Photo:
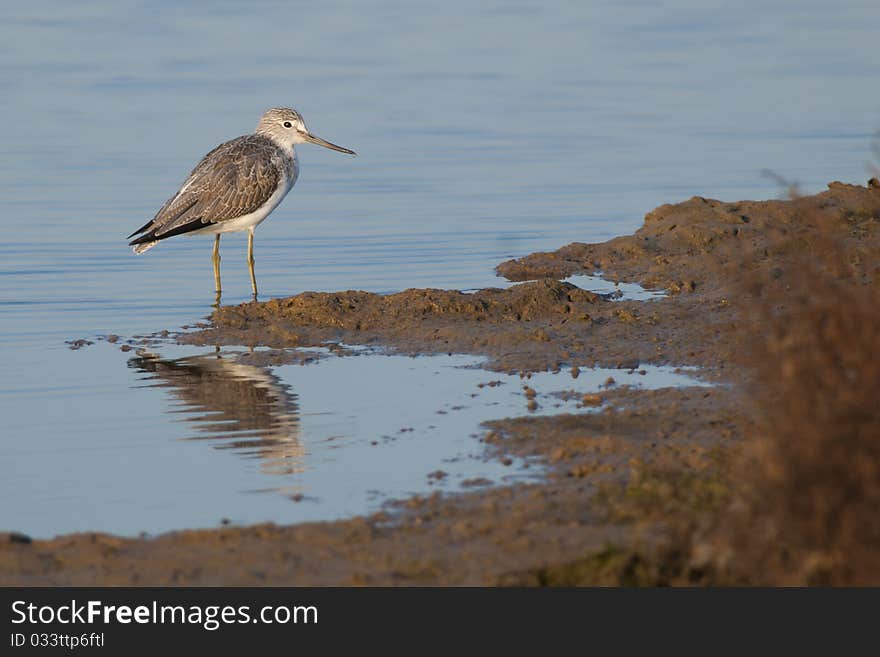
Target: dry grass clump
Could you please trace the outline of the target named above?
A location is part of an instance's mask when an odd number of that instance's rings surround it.
[[[700,473],[699,496],[668,495],[645,510],[646,495],[637,496],[641,506],[630,504],[629,491],[645,489],[645,481],[632,481],[618,503],[643,515],[653,508],[662,511],[668,538],[657,547],[602,552],[559,572],[545,573],[546,581],[571,583],[574,573],[580,583],[768,585],[880,585],[880,188],[871,207],[842,209],[834,216],[807,208],[781,231],[764,253],[763,265],[740,277],[740,305],[745,320],[737,325],[744,348],[739,364],[751,375],[744,442],[720,467]],[[682,472],[663,476],[685,484],[693,479]],[[698,506],[673,503],[678,499],[709,501]],[[706,497],[702,491],[723,491]]]
[[[752,391],[757,413],[747,441],[731,474],[732,502],[702,539],[696,539],[693,555],[718,581],[763,584],[880,584],[880,281],[876,276],[876,238],[873,245],[873,262],[866,261],[860,251],[845,245],[852,236],[853,217],[844,213],[832,224],[810,226],[810,247],[791,259],[776,278],[757,281],[753,287],[754,334],[744,364],[754,372]],[[876,237],[880,226],[880,198],[877,205],[857,217],[859,241]]]

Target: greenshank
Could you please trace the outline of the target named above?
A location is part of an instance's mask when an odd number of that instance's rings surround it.
[[[222,233],[248,230],[248,263],[254,300],[258,296],[254,267],[253,242],[255,229],[279,204],[296,182],[299,172],[299,164],[294,145],[307,142],[355,156],[355,151],[337,145],[315,136],[308,130],[302,117],[296,110],[288,108],[271,108],[263,114],[254,133],[227,141],[209,152],[194,168],[175,195],[165,203],[152,220],[130,235],[128,239],[138,236],[129,243],[136,254],[144,253],[162,240],[181,234],[214,234],[215,238],[212,258],[218,304],[221,290],[219,243]]]

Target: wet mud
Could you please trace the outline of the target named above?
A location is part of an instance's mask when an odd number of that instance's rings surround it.
[[[139,540],[87,533],[31,542],[19,534],[0,535],[0,584],[154,585],[289,584],[393,585],[622,583],[620,579],[602,580],[610,560],[663,534],[663,518],[647,513],[624,513],[651,499],[654,510],[672,498],[697,507],[721,492],[711,479],[721,458],[739,443],[754,411],[746,394],[748,377],[736,355],[747,348],[745,329],[753,320],[749,282],[759,276],[785,287],[792,255],[808,253],[830,234],[841,245],[860,283],[876,281],[880,268],[880,188],[834,182],[823,193],[789,200],[725,202],[698,197],[652,210],[637,233],[598,244],[575,244],[499,264],[498,274],[522,284],[468,294],[457,291],[412,289],[386,296],[357,291],[314,293],[217,309],[208,326],[178,337],[183,342],[208,345],[317,346],[330,342],[381,346],[405,353],[466,352],[488,356],[487,369],[518,372],[597,366],[636,368],[643,363],[700,367],[700,376],[717,386],[647,390],[611,385],[582,404],[599,411],[547,417],[522,417],[493,421],[481,439],[490,458],[532,457],[550,466],[545,481],[491,489],[476,481],[466,492],[409,498],[373,515],[344,521],[286,526],[265,525],[179,532]],[[616,301],[558,280],[599,271],[608,278],[668,290],[668,296],[650,301]],[[637,504],[618,505],[620,494]],[[579,577],[567,578],[574,567]]]

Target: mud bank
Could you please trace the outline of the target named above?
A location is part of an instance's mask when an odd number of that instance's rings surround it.
[[[877,281],[880,259],[880,188],[831,183],[827,192],[794,200],[726,203],[698,197],[651,211],[639,232],[600,244],[571,244],[552,253],[539,253],[499,265],[498,272],[511,280],[530,280],[520,285],[468,294],[441,290],[408,290],[388,297],[353,291],[328,294],[306,293],[293,297],[218,309],[206,329],[181,337],[188,343],[310,346],[332,341],[383,345],[406,353],[454,351],[487,355],[490,369],[525,371],[592,365],[633,367],[644,362],[703,367],[705,377],[723,383],[715,387],[643,391],[611,387],[601,395],[601,412],[541,418],[518,418],[495,421],[482,439],[492,457],[535,456],[552,465],[546,482],[405,500],[390,511],[341,522],[177,532],[149,540],[85,534],[33,542],[19,535],[0,536],[0,584],[505,584],[638,583],[633,566],[615,564],[637,545],[649,544],[664,533],[666,506],[696,511],[726,493],[715,477],[722,456],[738,443],[754,412],[745,390],[751,383],[737,356],[750,347],[746,336],[754,334],[750,281],[768,280],[785,290],[791,259],[832,239],[843,248],[855,285]],[[608,277],[669,290],[669,297],[648,302],[610,300],[556,279],[599,270]]]
[[[490,368],[502,370],[544,370],[568,365],[625,367],[647,362],[695,365],[711,369],[720,377],[731,354],[741,347],[737,340],[738,305],[744,292],[744,276],[770,270],[775,278],[783,278],[786,255],[775,248],[781,236],[799,235],[808,245],[819,225],[838,225],[849,247],[861,259],[869,258],[880,189],[834,182],[823,194],[786,201],[748,201],[729,203],[697,197],[680,204],[662,206],[647,214],[644,226],[634,234],[599,244],[571,244],[551,253],[539,253],[498,265],[497,272],[512,281],[530,281],[504,289],[487,289],[468,294],[452,290],[412,289],[386,296],[359,291],[302,294],[288,298],[221,308],[212,315],[212,328],[184,336],[184,341],[196,344],[291,346],[312,346],[332,340],[356,344],[382,344],[403,352],[467,352],[490,356]],[[604,277],[667,290],[671,295],[661,301],[615,301],[557,280],[576,274],[590,274],[601,270]]]

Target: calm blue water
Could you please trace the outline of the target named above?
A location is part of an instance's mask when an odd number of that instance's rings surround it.
[[[295,190],[256,233],[257,270],[263,297],[348,288],[389,291],[415,286],[471,288],[493,283],[492,268],[502,260],[578,240],[596,241],[633,231],[654,206],[699,195],[728,199],[774,197],[779,191],[760,171],[771,168],[815,192],[831,179],[864,182],[871,159],[871,139],[880,124],[878,69],[880,15],[873,0],[835,2],[608,2],[435,3],[414,9],[410,3],[166,2],[6,2],[0,29],[0,197],[4,238],[0,244],[0,408],[4,427],[0,453],[0,495],[18,502],[0,510],[0,528],[28,529],[31,514],[51,514],[51,497],[98,505],[100,472],[138,468],[137,459],[116,462],[107,454],[126,447],[130,430],[101,401],[138,409],[140,422],[157,419],[151,440],[172,459],[188,430],[164,428],[168,399],[145,393],[125,354],[102,347],[69,352],[63,340],[112,333],[125,336],[188,324],[208,314],[213,297],[209,238],[176,238],[137,258],[125,245],[125,236],[150,218],[201,156],[220,141],[251,131],[264,108],[284,104],[299,108],[314,133],[359,151],[358,159],[310,146],[300,148],[302,174]],[[243,235],[223,238],[224,303],[243,301],[249,294]],[[9,473],[37,480],[44,502],[30,503]],[[192,487],[217,474],[192,464]],[[151,472],[157,487],[171,473]],[[58,459],[59,442],[74,451]]]

